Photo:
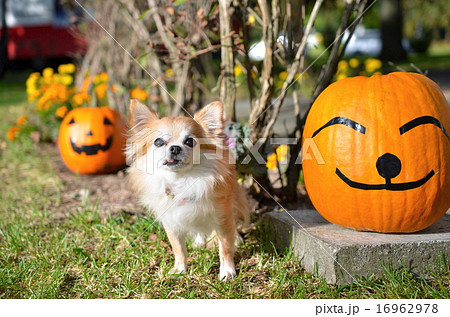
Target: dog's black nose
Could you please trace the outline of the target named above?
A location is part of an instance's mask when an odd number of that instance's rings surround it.
[[[91,130],[89,130],[87,134],[87,136],[93,136],[93,134]]]
[[[169,149],[171,154],[175,155],[179,154],[182,150],[182,148],[181,147],[176,145],[171,145]]]
[[[376,163],[376,167],[379,174],[381,176],[386,179],[390,179],[395,177],[400,173],[401,169],[401,163],[400,159],[396,156],[392,154],[388,153],[386,153],[381,156],[378,159]]]

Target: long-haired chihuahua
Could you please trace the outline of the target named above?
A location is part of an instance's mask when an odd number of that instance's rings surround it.
[[[132,188],[138,195],[140,202],[150,210],[157,221],[163,225],[172,247],[176,262],[169,273],[176,274],[185,272],[187,267],[186,237],[194,238],[196,244],[204,245],[208,237],[215,233],[218,239],[220,259],[220,268],[219,279],[226,280],[236,276],[234,261],[235,243],[238,236],[237,229],[239,219],[246,225],[249,220],[249,207],[243,190],[237,182],[233,157],[225,142],[223,112],[222,102],[213,102],[198,111],[193,118],[185,117],[168,117],[160,118],[158,114],[137,100],[130,100],[130,134],[126,151],[130,166],[128,172]]]

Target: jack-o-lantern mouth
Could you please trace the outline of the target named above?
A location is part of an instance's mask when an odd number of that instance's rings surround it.
[[[99,150],[106,151],[110,148],[113,142],[113,136],[111,135],[107,140],[105,145],[102,146],[101,144],[87,145],[77,146],[73,140],[71,140],[71,144],[72,148],[75,152],[79,154],[84,153],[87,155],[95,155],[97,154]]]
[[[347,177],[337,168],[335,172],[339,178],[343,180],[346,184],[353,188],[365,190],[382,190],[397,191],[401,191],[413,189],[421,186],[427,182],[435,173],[432,169],[426,176],[419,180],[410,182],[398,183],[391,183],[391,178],[386,178],[385,184],[367,184],[356,182],[351,180]]]

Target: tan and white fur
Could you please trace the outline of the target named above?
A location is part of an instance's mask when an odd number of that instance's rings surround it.
[[[130,104],[130,134],[127,151],[130,167],[128,171],[132,188],[137,194],[141,203],[148,208],[163,226],[171,244],[175,258],[175,264],[169,273],[174,274],[186,272],[187,266],[186,237],[193,237],[197,244],[205,244],[206,238],[215,232],[219,241],[220,264],[219,278],[225,280],[236,276],[234,258],[238,219],[242,219],[245,224],[249,221],[249,209],[243,189],[237,183],[234,165],[224,138],[223,106],[221,102],[213,102],[195,113],[194,118],[184,117],[169,117],[161,118],[138,100],[132,100]]]

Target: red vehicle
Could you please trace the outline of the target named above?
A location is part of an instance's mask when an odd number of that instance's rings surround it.
[[[72,57],[78,53],[83,53],[86,48],[86,43],[81,36],[77,34],[76,18],[74,14],[70,14],[64,10],[59,0],[0,0],[0,2],[6,1],[6,24],[8,32],[7,42],[6,46],[7,56],[9,61],[21,60],[44,61],[51,58]],[[0,36],[3,36],[3,32],[0,27]],[[0,16],[2,16],[1,6],[0,8]]]

